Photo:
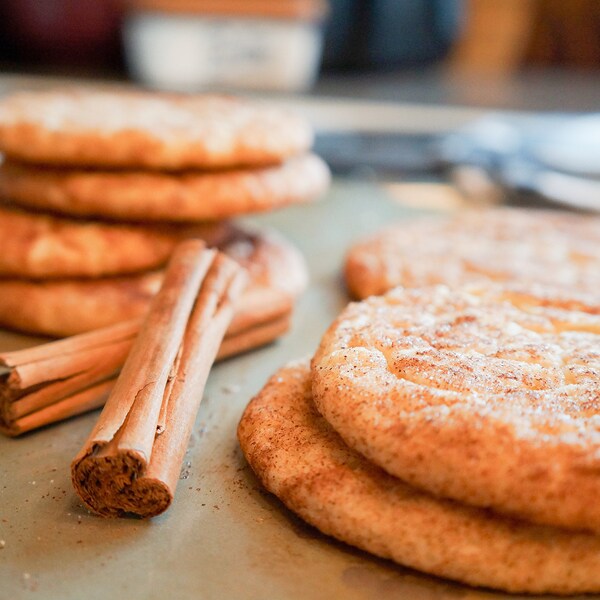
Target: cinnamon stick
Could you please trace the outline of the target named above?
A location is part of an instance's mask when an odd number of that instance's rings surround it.
[[[139,330],[141,321],[134,320],[23,350],[0,354],[0,369],[4,368],[4,373],[0,372],[0,432],[10,436],[16,436],[75,415],[103,406]],[[288,297],[259,288],[247,290],[243,295],[217,355],[218,361],[269,343],[287,331],[290,323],[291,303]]]
[[[117,377],[106,380],[60,400],[33,413],[28,414],[18,419],[14,423],[15,435],[27,432],[40,427],[40,426],[50,424],[101,407],[105,402],[109,393],[113,386]]]
[[[133,514],[143,517],[155,516],[167,509],[173,499],[181,464],[209,372],[227,328],[233,317],[235,300],[239,297],[246,279],[245,274],[238,264],[213,250],[206,250],[199,240],[187,240],[176,249],[169,264],[162,288],[154,300],[97,424],[83,448],[72,463],[72,480],[76,491],[86,505],[100,515],[113,517]]]
[[[105,399],[105,386],[99,385],[114,378],[122,366],[140,325],[138,321],[129,321],[112,327],[19,351],[0,355],[0,367],[5,370],[0,376],[0,431],[13,436],[49,423],[101,406]],[[63,410],[45,410],[68,399],[62,406]]]

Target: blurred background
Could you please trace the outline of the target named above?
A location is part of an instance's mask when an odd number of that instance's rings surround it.
[[[0,65],[4,71],[62,74],[124,79],[130,77],[156,87],[194,89],[217,84],[268,89],[305,90],[333,75],[443,72],[449,75],[473,72],[485,77],[508,78],[527,71],[564,70],[585,74],[596,81],[600,62],[600,2],[591,0],[386,0],[0,0]]]
[[[600,61],[600,0],[0,0],[0,69],[9,79],[11,74],[140,84],[153,89],[175,91],[232,90],[305,100],[299,105],[318,126],[318,149],[335,171],[394,179],[418,176],[421,180],[449,174],[461,193],[487,199],[516,198],[521,202],[540,197],[577,206],[597,210],[600,201],[600,133]],[[318,107],[310,99],[320,99]]]

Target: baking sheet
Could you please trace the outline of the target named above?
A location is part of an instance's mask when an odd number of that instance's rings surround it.
[[[213,368],[186,457],[174,504],[165,514],[148,522],[134,519],[105,520],[94,516],[81,507],[69,481],[69,463],[85,440],[99,412],[64,422],[15,440],[0,437],[0,599],[13,600],[24,598],[72,600],[117,598],[138,599],[333,599],[363,600],[397,598],[423,599],[490,598],[502,595],[468,588],[406,570],[331,540],[300,521],[260,487],[240,454],[235,436],[236,425],[248,399],[260,389],[270,375],[286,361],[312,354],[325,328],[347,302],[340,276],[343,255],[351,241],[391,221],[417,214],[390,201],[382,189],[366,181],[336,181],[326,200],[313,206],[295,207],[249,221],[272,225],[298,244],[308,259],[313,284],[299,303],[292,333],[274,345],[222,363]],[[0,351],[31,345],[36,340],[1,332]]]

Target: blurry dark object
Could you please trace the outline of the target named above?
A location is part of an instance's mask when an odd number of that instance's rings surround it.
[[[331,14],[326,31],[324,54],[324,66],[331,69],[390,68],[428,63],[438,60],[444,56],[457,36],[462,15],[463,0],[331,0]]]
[[[121,0],[2,0],[2,27],[3,45],[19,62],[35,65],[71,65],[76,66],[114,63],[118,61],[120,45],[119,34],[121,15]]]
[[[600,2],[596,0],[465,0],[465,26],[458,42],[451,52],[450,63],[451,68],[458,71],[477,71],[500,75],[510,75],[521,69],[534,66],[600,69]]]
[[[535,4],[534,25],[525,57],[525,62],[533,65],[550,66],[550,65],[600,69],[600,2],[596,0],[538,0]]]
[[[439,168],[439,163],[436,151],[436,144],[439,140],[438,136],[430,134],[374,133],[358,132],[322,132],[317,135],[314,151],[324,158],[334,173],[343,174],[368,170],[384,176],[428,173]]]
[[[522,194],[580,209],[600,211],[600,114],[575,117],[557,114],[546,116],[490,116],[448,136],[440,145],[439,152],[442,161],[460,174],[470,173],[469,181],[473,181],[475,173],[490,186],[498,188],[509,196]]]
[[[457,42],[451,53],[449,64],[451,70],[487,72],[497,75],[513,73],[521,64],[529,38],[534,16],[534,0],[465,0],[465,25]]]

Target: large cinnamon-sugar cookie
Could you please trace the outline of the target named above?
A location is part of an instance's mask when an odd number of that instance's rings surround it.
[[[347,306],[326,333],[312,362],[314,400],[319,410],[349,445],[392,474],[431,493],[542,523],[600,532],[600,388],[600,294],[579,294],[561,289],[489,285],[455,290],[444,286],[396,290]]]
[[[40,279],[74,277],[97,277],[126,274],[160,267],[166,263],[175,245],[182,239],[189,236],[200,237],[210,246],[222,244],[235,235],[236,228],[227,222],[189,226],[157,226],[84,221],[21,210],[14,206],[0,203],[0,277],[12,277]]]
[[[555,211],[540,211],[517,209],[489,209],[462,213],[452,218],[426,218],[398,223],[353,246],[346,257],[345,278],[351,294],[358,298],[381,294],[398,285],[409,287],[442,283],[453,285],[482,280],[527,282],[557,284],[593,289],[600,287],[600,218],[584,215],[578,215]]]
[[[322,160],[314,155],[308,154],[292,158],[280,165],[248,169],[241,169],[216,172],[201,172],[161,173],[157,172],[77,170],[50,168],[7,162],[0,166],[0,196],[30,207],[54,211],[69,215],[96,216],[113,219],[177,221],[217,220],[236,215],[260,212],[292,204],[312,201],[327,189],[330,178],[328,168]]]
[[[43,335],[64,336],[80,333],[144,315],[154,294],[159,290],[162,280],[162,271],[93,280],[71,279],[52,281],[32,281],[16,279],[0,279],[0,326]],[[249,271],[250,282],[241,300],[228,334],[246,330],[256,323],[265,323],[290,313],[294,299],[305,287],[307,280],[305,263],[299,252],[285,240],[270,232],[253,233],[233,227],[234,234],[218,245],[220,249],[243,265]]]
[[[168,170],[215,168],[272,164],[308,150],[314,138],[310,126],[303,119],[277,109],[230,97],[205,95],[181,96],[134,92],[67,89],[45,92],[21,92],[0,101],[0,150],[8,157],[28,162],[112,168],[141,168]]]
[[[571,594],[600,591],[600,537],[592,534],[568,532],[557,528],[537,526],[513,519],[494,516],[488,511],[465,506],[418,491],[386,473],[346,446],[330,425],[319,415],[312,402],[309,369],[305,363],[281,368],[249,405],[243,416],[238,429],[239,441],[249,463],[265,487],[280,498],[286,506],[325,533],[372,553],[425,572],[475,585],[496,588],[512,592]]]

